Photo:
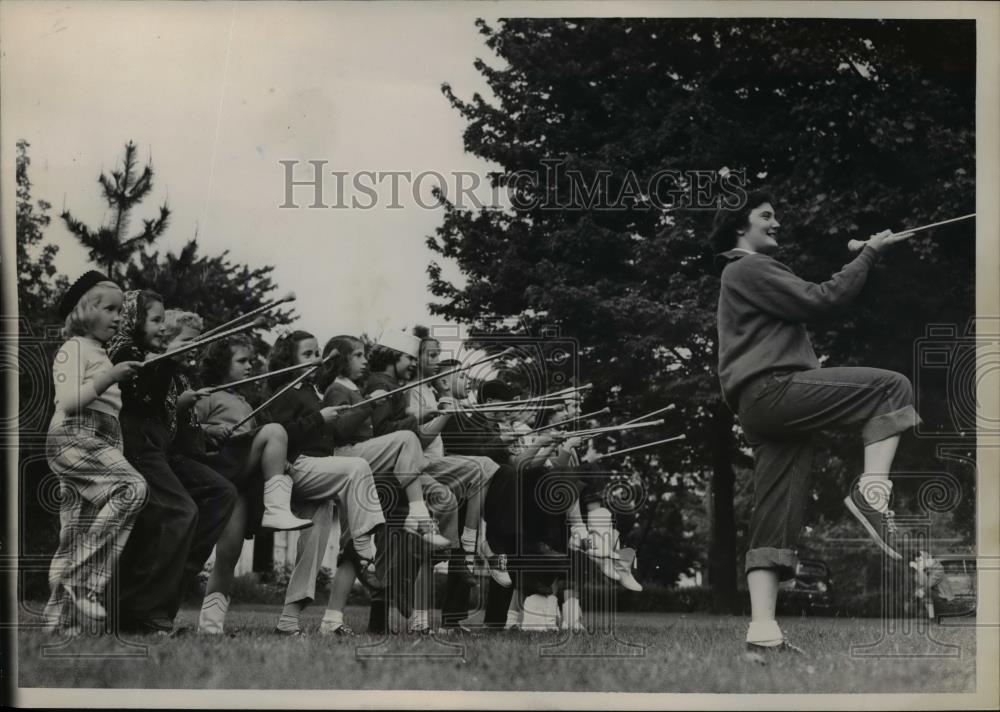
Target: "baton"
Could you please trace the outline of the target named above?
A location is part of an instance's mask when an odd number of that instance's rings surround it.
[[[948,224],[966,220],[975,217],[977,213],[973,213],[962,216],[909,229],[905,229],[894,233],[891,236],[917,232]],[[848,249],[852,251],[858,251],[864,248],[868,243],[868,241],[852,240],[848,244]]]

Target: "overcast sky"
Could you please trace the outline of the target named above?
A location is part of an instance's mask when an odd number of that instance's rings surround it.
[[[463,120],[440,93],[441,82],[449,82],[463,99],[488,90],[473,66],[474,58],[491,56],[473,22],[490,5],[450,6],[449,11],[426,14],[419,23],[386,4],[146,3],[72,4],[50,2],[5,5],[5,136],[29,140],[34,197],[50,200],[56,217],[64,205],[92,227],[110,217],[96,178],[120,161],[126,140],[136,141],[143,161],[153,157],[155,189],[134,214],[133,229],[166,199],[172,211],[169,229],[156,247],[176,252],[197,231],[202,254],[213,255],[230,249],[232,259],[252,266],[275,265],[275,283],[298,294],[299,325],[324,337],[342,332],[355,333],[429,321],[426,266],[433,257],[424,240],[442,222],[441,210],[421,208],[401,182],[397,209],[388,209],[392,190],[385,180],[374,209],[311,209],[313,189],[295,189],[300,209],[279,209],[285,198],[283,160],[298,160],[297,178],[312,177],[309,160],[327,160],[326,171],[486,172],[492,167],[463,151]],[[86,253],[56,218],[45,235],[61,246],[57,268],[72,278],[87,268]],[[325,175],[323,201],[337,203],[335,178]],[[347,188],[344,200],[370,198]],[[435,178],[422,184],[426,203]],[[460,278],[453,266],[446,274]]]

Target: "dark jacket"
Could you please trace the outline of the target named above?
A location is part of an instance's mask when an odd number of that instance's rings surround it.
[[[454,414],[440,434],[442,438],[446,455],[479,456],[486,456],[501,465],[510,465],[510,452],[507,444],[501,439],[498,427],[479,415]]]
[[[372,414],[372,425],[376,436],[383,435],[402,430],[409,430],[419,435],[417,418],[406,413],[410,393],[404,391],[389,398],[382,400],[375,404],[375,408]],[[364,388],[365,397],[376,391],[393,391],[401,386],[391,375],[379,372],[370,374]]]
[[[176,430],[176,401],[178,393],[175,378],[179,364],[170,359],[164,359],[140,369],[136,377],[119,383],[122,399],[122,407],[120,419],[136,422],[146,420],[158,422],[166,426],[172,438]],[[144,361],[146,354],[131,344],[117,351],[111,360],[115,365],[124,361]]]
[[[369,404],[341,412],[340,416],[333,424],[332,430],[334,439],[337,445],[348,445],[371,439],[374,435],[371,418],[374,409],[373,404]],[[360,403],[364,398],[359,390],[351,389],[335,381],[325,391],[322,405],[331,406]]]
[[[294,462],[300,454],[312,457],[327,457],[334,454],[334,443],[331,431],[319,411],[324,405],[312,385],[300,383],[280,395],[267,409],[268,419],[283,426],[288,435],[288,462]]]

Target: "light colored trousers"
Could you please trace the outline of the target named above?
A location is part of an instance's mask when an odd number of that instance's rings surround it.
[[[285,603],[315,598],[316,578],[323,561],[331,530],[339,508],[345,521],[345,529],[352,538],[366,534],[385,521],[379,501],[371,469],[364,459],[357,457],[312,457],[301,455],[289,466],[288,473],[293,480],[292,507],[296,515],[313,520],[314,526],[300,532],[296,562],[286,592]]]

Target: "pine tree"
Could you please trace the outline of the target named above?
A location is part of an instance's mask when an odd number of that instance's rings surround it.
[[[145,166],[140,174],[136,177],[136,145],[131,140],[126,144],[122,168],[111,172],[110,177],[103,173],[98,178],[105,198],[113,212],[113,221],[96,229],[90,228],[72,216],[69,211],[64,211],[61,216],[67,227],[88,250],[90,259],[104,269],[110,279],[118,279],[120,266],[129,263],[133,255],[152,243],[164,233],[167,228],[170,212],[165,201],[160,208],[159,217],[152,219],[144,219],[142,231],[131,237],[127,237],[132,210],[151,192],[153,185],[153,170],[151,164]]]

